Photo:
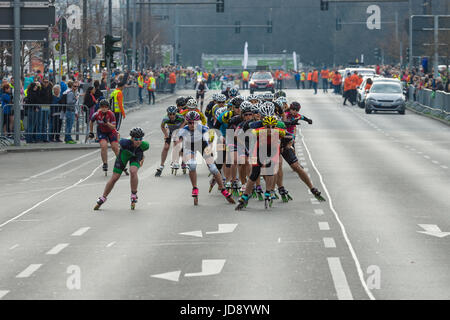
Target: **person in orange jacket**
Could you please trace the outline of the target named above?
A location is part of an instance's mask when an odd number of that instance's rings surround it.
[[[349,99],[353,106],[356,103],[357,89],[360,80],[358,74],[355,70],[353,75],[351,75],[351,88],[350,99]]]
[[[312,87],[312,73],[311,69],[308,73],[307,78],[309,85],[309,89],[313,88]]]
[[[170,88],[172,95],[174,92],[177,80],[176,79],[176,75],[174,71],[173,71],[169,74],[169,78],[168,83],[170,84]]]
[[[318,94],[317,93],[318,82],[319,74],[317,69],[314,69],[314,71],[312,75],[312,79],[313,85],[315,92],[314,94]]]
[[[322,80],[323,92],[325,93],[329,92],[327,91],[328,87],[328,81],[329,73],[328,69],[324,68],[324,69],[320,71],[322,72],[320,73]]]
[[[352,84],[351,73],[349,72],[346,77],[344,81],[344,89],[343,87],[344,93],[344,100],[343,105],[346,105],[347,98],[351,103],[353,106],[354,104],[351,99],[351,92]]]
[[[339,72],[337,71],[335,71],[335,72],[332,79],[332,84],[334,88],[334,92],[335,94],[339,94],[340,93],[342,78]]]

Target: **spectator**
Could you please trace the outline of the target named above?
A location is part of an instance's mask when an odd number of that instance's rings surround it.
[[[44,78],[42,83],[42,87],[40,93],[40,103],[45,105],[40,107],[39,116],[39,125],[38,130],[40,133],[37,139],[40,143],[41,141],[45,143],[49,142],[49,137],[47,132],[49,125],[50,109],[50,105],[53,99],[52,89],[53,85],[48,78]]]
[[[85,95],[84,96],[83,105],[85,105],[86,106],[85,115],[86,124],[88,124],[91,117],[94,112],[95,112],[96,106],[98,102],[96,98],[95,97],[95,89],[93,86],[89,86],[87,90]]]
[[[25,108],[25,116],[27,116],[27,120],[26,141],[28,143],[36,143],[38,129],[39,117],[38,119],[39,106],[37,106],[40,102],[40,82],[34,82],[30,84],[27,90],[27,96],[25,100],[26,103]]]
[[[65,117],[66,121],[65,126],[65,140],[64,138],[66,144],[76,144],[76,141],[72,140],[71,134],[76,115],[76,109],[78,101],[78,82],[69,82],[68,85],[69,88],[67,94],[67,105],[65,109]]]
[[[3,122],[2,124],[3,128],[3,132],[8,133],[9,133],[8,136],[12,136],[13,131],[14,117],[14,112],[12,104],[11,106],[12,100],[11,88],[8,83],[2,87],[1,101],[3,116]]]
[[[294,76],[294,77],[296,84],[297,89],[300,89],[300,86],[301,76],[299,72],[296,72]]]
[[[50,109],[50,122],[49,127],[50,137],[49,141],[54,142],[62,142],[60,139],[60,134],[62,123],[62,106],[56,106],[61,103],[62,97],[60,92],[62,88],[58,85],[54,85],[52,89],[52,105]]]
[[[170,92],[173,94],[175,90],[176,82],[176,76],[175,72],[172,71],[169,76],[169,80],[168,82],[170,85]]]
[[[153,99],[153,104],[155,104],[155,99],[156,81],[154,77],[153,78],[153,73],[151,72],[150,71],[149,76],[146,82],[147,84],[147,88],[149,100],[149,104],[151,104],[151,99]]]

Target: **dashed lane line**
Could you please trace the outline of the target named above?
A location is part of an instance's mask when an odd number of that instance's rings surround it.
[[[10,291],[8,290],[0,290],[0,299],[1,299],[7,295]]]
[[[85,233],[91,228],[89,227],[85,227],[81,228],[73,233],[72,236],[81,236]]]
[[[337,298],[340,300],[354,300],[351,292],[344,272],[340,260],[340,258],[336,257],[329,257],[327,259],[330,271],[332,275],[333,282],[337,293]]]
[[[29,266],[23,271],[16,276],[16,278],[25,278],[29,277],[43,265],[41,264],[32,264]]]
[[[326,237],[324,238],[323,239],[323,240],[325,248],[336,248],[336,244],[334,238]]]
[[[330,228],[328,222],[320,222],[318,223],[319,225],[319,229],[323,231],[330,230]]]
[[[49,255],[55,255],[59,253],[65,248],[70,245],[67,243],[63,243],[59,244],[54,247],[45,254]]]

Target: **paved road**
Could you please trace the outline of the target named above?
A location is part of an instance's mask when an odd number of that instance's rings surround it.
[[[101,172],[99,150],[85,150],[2,154],[0,165],[0,262],[0,298],[7,299],[450,299],[449,255],[450,249],[450,197],[450,128],[439,122],[408,112],[404,116],[393,114],[366,114],[358,107],[342,106],[340,97],[321,93],[314,95],[311,90],[288,90],[288,99],[301,101],[302,113],[314,120],[313,125],[302,124],[297,146],[298,156],[314,182],[329,201],[319,204],[295,175],[285,166],[285,184],[295,200],[286,204],[276,201],[272,209],[266,211],[262,202],[251,200],[247,209],[237,213],[216,190],[208,194],[208,173],[204,165],[199,168],[200,206],[194,207],[190,194],[191,188],[187,175],[172,176],[167,168],[160,179],[154,177],[163,142],[159,124],[167,103],[149,106],[130,114],[124,122],[121,132],[124,136],[132,126],[138,125],[144,128],[151,146],[144,167],[140,170],[139,201],[134,212],[129,211],[129,179],[123,176],[101,210],[95,213],[92,209],[108,178]]]

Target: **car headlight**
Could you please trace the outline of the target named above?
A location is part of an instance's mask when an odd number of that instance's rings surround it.
[[[368,97],[367,100],[369,102],[376,102],[376,99],[372,98],[373,97]]]
[[[395,103],[403,103],[406,101],[402,98],[400,98],[396,100]]]

